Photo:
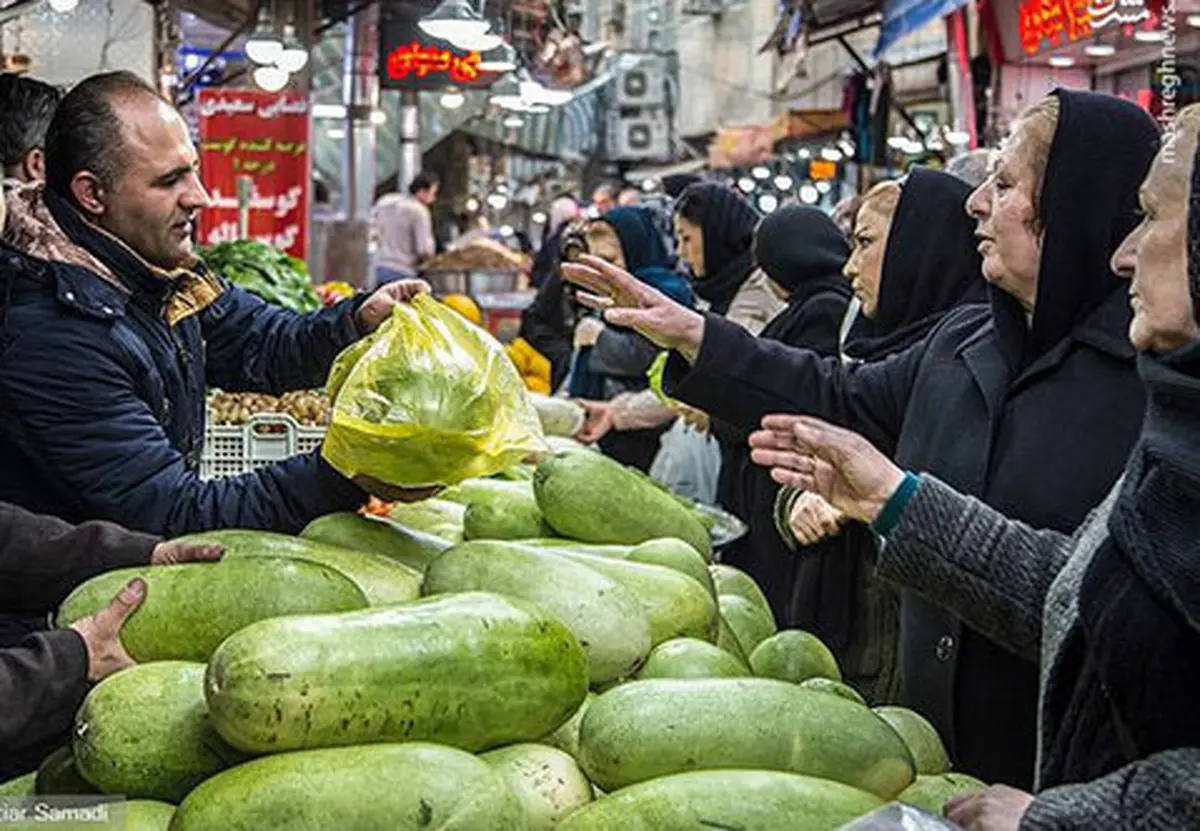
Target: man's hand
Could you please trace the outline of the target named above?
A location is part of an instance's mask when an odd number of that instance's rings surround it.
[[[815,493],[850,518],[868,523],[873,522],[904,479],[904,473],[862,436],[812,417],[788,415],[774,415],[763,418],[763,429],[750,435],[751,459],[758,465],[770,468],[772,478],[779,483]]]
[[[670,406],[685,423],[698,433],[707,434],[711,427],[711,420],[708,413],[677,401]]]
[[[1018,831],[1023,816],[1034,799],[1034,795],[1003,785],[994,785],[982,790],[953,797],[944,805],[944,815],[966,831]]]
[[[140,578],[135,578],[126,585],[108,606],[95,614],[74,623],[72,627],[84,640],[88,657],[87,678],[89,682],[97,682],[135,663],[122,644],[120,638],[121,629],[128,617],[141,605],[146,593],[146,582]]]
[[[220,559],[224,554],[225,549],[220,545],[216,544],[192,543],[184,541],[167,541],[159,544],[152,550],[151,565],[170,565],[194,562],[214,562]]]
[[[614,428],[613,411],[613,405],[609,402],[599,402],[581,399],[573,399],[573,401],[583,407],[586,412],[586,419],[583,426],[574,437],[578,441],[587,444],[593,444],[600,441]]]
[[[431,292],[431,288],[426,281],[415,279],[397,281],[384,285],[377,290],[358,308],[357,319],[360,329],[369,334],[374,331],[390,316],[392,308],[398,304],[409,302],[419,294]]]
[[[661,347],[678,351],[689,362],[696,361],[704,333],[704,317],[638,280],[627,272],[591,255],[582,255],[578,263],[565,263],[562,267],[563,277],[587,291],[577,293],[577,299],[586,306],[603,311],[605,322],[633,329]]]
[[[836,535],[845,521],[846,517],[819,495],[810,491],[804,491],[798,495],[793,505],[789,520],[790,527],[798,542],[803,545],[812,545],[828,537]]]

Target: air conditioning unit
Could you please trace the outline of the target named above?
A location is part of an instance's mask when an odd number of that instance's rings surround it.
[[[648,108],[661,107],[666,104],[666,62],[662,56],[645,56],[632,66],[621,70],[616,80],[616,105],[620,108]]]
[[[670,154],[670,129],[668,120],[664,112],[642,113],[635,117],[622,117],[615,120],[613,128],[610,157],[619,160],[667,159]]]
[[[713,16],[721,14],[724,9],[724,4],[723,0],[684,0],[681,7],[681,13],[688,15],[694,15]]]

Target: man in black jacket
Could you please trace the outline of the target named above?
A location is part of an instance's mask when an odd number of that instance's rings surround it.
[[[62,740],[91,684],[134,664],[118,638],[122,624],[141,604],[147,588],[142,580],[133,580],[101,611],[74,624],[71,628],[30,634],[17,646],[0,651],[0,782],[33,767]],[[124,567],[217,560],[223,552],[218,546],[163,542],[158,537],[129,531],[107,522],[90,522],[74,526],[52,517],[39,516],[5,503],[0,503],[0,612],[27,617],[43,616],[55,609],[77,585],[102,572]]]

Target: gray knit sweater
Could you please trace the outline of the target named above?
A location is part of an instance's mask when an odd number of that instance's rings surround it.
[[[882,549],[878,574],[913,589],[952,612],[997,643],[1041,663],[1041,710],[1060,652],[1077,619],[1077,593],[1088,563],[1108,534],[1107,521],[1120,488],[1120,481],[1072,536],[1032,529],[926,475]],[[1050,829],[1173,829],[1200,828],[1200,749],[1183,749],[1160,753],[1127,766],[1097,781],[1042,790],[1022,820],[1022,831]],[[1039,762],[1051,739],[1040,723]]]

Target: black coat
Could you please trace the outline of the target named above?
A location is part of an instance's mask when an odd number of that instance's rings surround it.
[[[158,537],[123,530],[107,522],[90,522],[75,527],[52,517],[38,516],[11,505],[0,503],[0,613],[23,617],[44,616],[55,609],[75,586],[106,570],[148,564]],[[76,712],[88,690],[87,674],[88,658],[83,640],[75,631],[67,630],[31,634],[15,647],[0,650],[0,782],[34,768],[54,747],[64,743]]]
[[[669,394],[725,420],[750,427],[770,413],[808,413],[858,431],[903,466],[928,471],[962,491],[978,495],[1002,511],[1036,526],[1072,531],[1109,490],[1121,470],[1140,427],[1145,395],[1134,368],[1134,350],[1119,336],[1129,317],[1126,298],[1118,294],[1075,330],[1069,338],[1009,383],[1005,359],[986,306],[969,306],[950,314],[923,342],[885,361],[846,367],[835,359],[753,338],[734,325],[709,314],[701,354],[690,373],[674,355],[666,375]],[[988,780],[1025,784],[1031,779],[1035,738],[1037,670],[1032,664],[1000,649],[941,610],[908,593],[902,602],[902,703],[929,717],[944,738],[958,768]]]

